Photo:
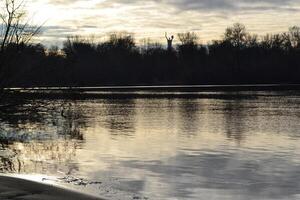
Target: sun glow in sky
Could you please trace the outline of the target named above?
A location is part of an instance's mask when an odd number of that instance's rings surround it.
[[[296,25],[300,26],[300,0],[148,0],[144,1],[138,0],[31,0],[26,4],[30,14],[32,14],[36,23],[45,23],[43,34],[41,38],[43,43],[60,44],[68,35],[92,35],[100,37],[111,32],[123,31],[134,33],[136,39],[149,38],[154,41],[163,41],[165,32],[175,35],[177,33],[191,31],[198,33],[203,43],[207,42],[214,39],[220,39],[226,27],[231,25],[236,22],[240,22],[245,24],[250,32],[261,35],[267,33],[273,33],[286,31],[291,26]]]

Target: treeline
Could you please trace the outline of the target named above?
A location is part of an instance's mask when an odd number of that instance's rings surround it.
[[[238,23],[226,29],[223,38],[206,45],[200,45],[197,33],[186,33],[178,34],[175,38],[180,42],[171,50],[167,50],[164,45],[149,42],[144,45],[137,45],[132,35],[123,33],[112,34],[106,42],[98,42],[77,36],[68,38],[64,43],[62,49],[55,47],[47,49],[39,44],[10,44],[2,54],[4,65],[2,83],[5,87],[72,86],[134,85],[201,84],[253,84],[276,83],[300,83],[300,27],[293,27],[284,33],[259,36],[249,33],[244,25]]]

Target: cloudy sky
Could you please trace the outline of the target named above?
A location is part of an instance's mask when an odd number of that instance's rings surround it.
[[[31,0],[27,3],[27,7],[37,23],[42,23],[46,21],[42,38],[44,43],[59,43],[69,35],[90,35],[101,36],[108,32],[123,31],[134,33],[137,40],[144,38],[160,41],[164,40],[164,31],[173,34],[180,32],[193,31],[198,33],[203,43],[213,39],[220,39],[226,27],[231,25],[235,22],[240,22],[245,24],[250,32],[259,34],[270,33],[285,31],[292,25],[296,25],[300,26],[300,0],[144,0],[146,1],[138,0]]]

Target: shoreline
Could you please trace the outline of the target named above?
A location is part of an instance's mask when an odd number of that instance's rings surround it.
[[[22,92],[31,91],[72,91],[76,92],[95,91],[102,91],[135,90],[145,90],[143,91],[152,90],[177,90],[192,89],[201,91],[204,90],[239,90],[244,89],[248,90],[255,89],[282,89],[291,88],[300,89],[300,84],[296,83],[256,83],[252,84],[198,84],[186,85],[174,84],[166,85],[162,84],[162,85],[158,84],[148,85],[115,85],[93,86],[52,86],[30,87],[20,87],[2,88],[6,91],[24,91]]]
[[[15,177],[8,176],[4,175],[0,175],[0,200],[18,200],[16,199],[29,200],[104,200],[104,199],[97,197],[70,190],[58,187],[53,185],[36,182]]]
[[[281,92],[300,91],[300,85],[293,85],[285,84],[287,85],[266,84],[264,85],[199,85],[165,86],[125,86],[103,87],[78,87],[69,89],[67,88],[12,88],[6,88],[1,97],[14,100],[17,99],[47,99],[51,100],[62,99],[83,100],[88,99],[111,99],[134,98],[217,98],[227,98],[228,94],[225,92],[271,92],[276,91]],[[249,98],[253,97],[253,94],[241,94]]]

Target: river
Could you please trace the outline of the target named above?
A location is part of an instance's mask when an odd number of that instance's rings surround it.
[[[106,90],[97,99],[87,94],[97,94],[97,91],[81,94],[83,98],[31,98],[19,99],[15,105],[0,114],[0,173],[47,177],[54,182],[110,199],[187,199],[191,200],[224,199],[246,200],[251,199],[261,200],[274,199],[300,199],[300,90],[276,91],[173,91],[161,91],[149,90],[145,92],[137,91],[110,92]]]

